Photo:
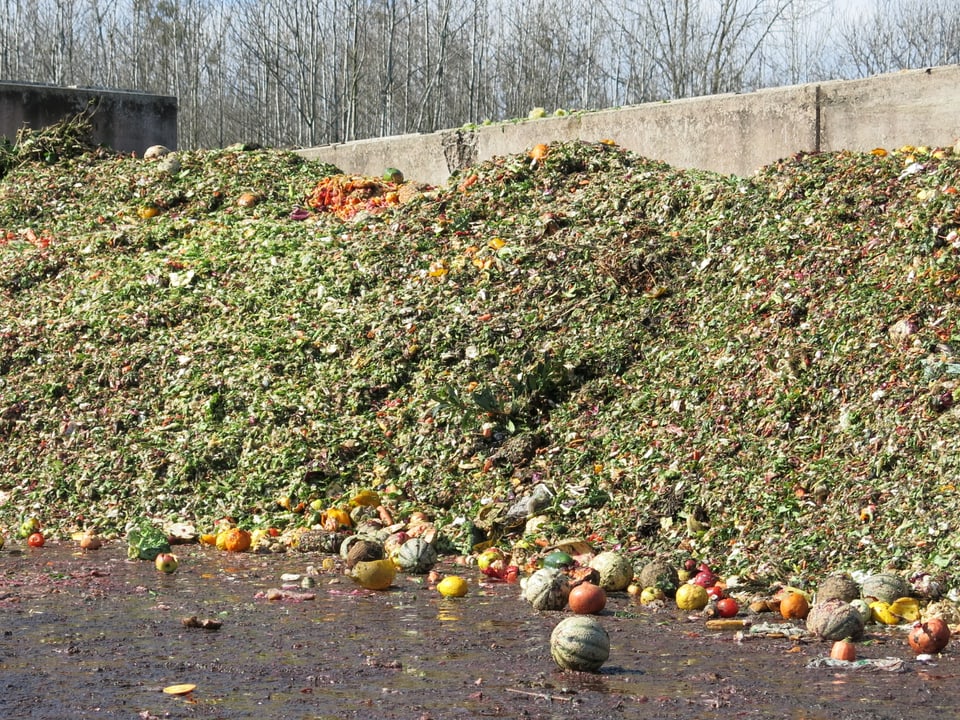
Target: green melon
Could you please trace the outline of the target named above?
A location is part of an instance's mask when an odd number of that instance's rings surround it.
[[[597,618],[586,615],[576,615],[562,620],[553,630],[550,641],[551,656],[560,668],[568,670],[597,672],[610,656],[610,643],[609,634]]]
[[[557,550],[546,555],[543,560],[543,566],[561,569],[573,566],[574,564],[574,559],[570,554],[563,551]]]

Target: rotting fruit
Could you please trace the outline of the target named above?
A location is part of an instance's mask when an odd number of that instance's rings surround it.
[[[731,618],[737,615],[739,611],[739,604],[733,597],[724,597],[717,600],[716,604],[717,614],[722,618]]]
[[[908,643],[916,654],[931,654],[939,652],[944,649],[950,640],[951,632],[946,622],[941,618],[934,617],[924,622],[918,622],[913,625],[908,635]]]
[[[833,643],[830,655],[831,659],[851,662],[856,660],[856,648],[854,644],[848,640],[838,640]]]
[[[596,614],[603,610],[606,604],[607,599],[606,592],[600,587],[588,582],[584,582],[577,585],[571,589],[568,598],[568,604],[572,612],[579,614]]]
[[[781,616],[785,619],[805,619],[810,611],[809,602],[803,594],[798,592],[787,592],[780,600],[780,610]]]
[[[252,542],[252,536],[248,531],[234,527],[226,530],[221,533],[217,540],[217,547],[230,552],[243,552],[250,549]]]
[[[396,567],[390,559],[380,559],[382,560],[363,561],[356,563],[351,572],[351,577],[359,584],[366,589],[375,590],[385,590],[392,585],[396,574]]]
[[[155,560],[155,565],[158,571],[165,573],[170,574],[176,571],[179,563],[177,557],[171,553],[159,553]]]
[[[709,603],[709,596],[706,591],[702,586],[688,583],[683,585],[677,590],[676,597],[676,604],[681,610],[690,611],[698,611],[703,609]]]

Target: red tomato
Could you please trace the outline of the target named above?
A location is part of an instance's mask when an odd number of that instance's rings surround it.
[[[716,606],[718,615],[723,618],[730,618],[736,616],[739,611],[739,606],[736,600],[730,597],[726,597],[717,601]]]
[[[714,586],[707,587],[706,590],[709,597],[713,599],[718,600],[722,598],[724,594],[724,588],[718,585],[712,585]]]
[[[30,547],[38,548],[43,546],[45,542],[45,539],[42,533],[38,532],[35,532],[28,537],[27,542]]]

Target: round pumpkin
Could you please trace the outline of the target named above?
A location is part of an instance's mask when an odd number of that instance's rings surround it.
[[[588,582],[584,582],[577,585],[570,590],[568,598],[568,604],[572,612],[579,614],[595,614],[601,612],[605,607],[607,598],[606,593],[601,587]]]
[[[614,551],[603,551],[590,560],[589,566],[597,570],[600,576],[598,585],[607,591],[623,591],[629,586],[633,579],[634,569],[631,561],[624,554]]]
[[[393,561],[397,568],[403,572],[414,574],[427,574],[437,562],[438,556],[435,547],[424,539],[417,537],[408,540],[402,544],[392,557]]]
[[[537,610],[561,610],[566,606],[570,591],[569,578],[561,571],[554,568],[541,568],[527,578],[523,588],[523,598]]]
[[[861,587],[861,593],[864,598],[872,598],[889,604],[900,598],[909,597],[911,593],[911,588],[904,578],[893,573],[881,573],[866,577],[863,581]]]
[[[856,640],[862,637],[864,630],[864,621],[859,611],[851,604],[838,599],[835,599],[816,604],[810,609],[806,619],[806,625],[808,630],[825,640],[833,641],[847,639]]]
[[[566,670],[597,672],[610,656],[610,639],[608,633],[599,620],[590,615],[576,615],[562,620],[552,631],[550,641],[551,655],[559,667]]]

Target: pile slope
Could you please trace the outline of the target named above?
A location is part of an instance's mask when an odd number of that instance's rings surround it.
[[[303,523],[286,501],[332,500],[363,488],[378,488],[399,510],[430,509],[453,543],[464,546],[487,535],[512,543],[522,538],[509,513],[519,499],[547,497],[541,537],[582,536],[644,554],[692,553],[740,575],[810,576],[834,569],[898,567],[950,568],[957,558],[958,353],[959,159],[951,149],[904,148],[887,152],[797,155],[743,178],[675,169],[605,143],[575,142],[490,161],[397,204],[337,213],[304,209],[318,184],[338,171],[283,151],[240,148],[179,154],[172,165],[89,149],[62,157],[32,157],[11,165],[0,186],[0,516],[9,528],[29,513],[66,532],[85,525],[116,532],[143,516],[210,524],[226,514],[247,525]]]

